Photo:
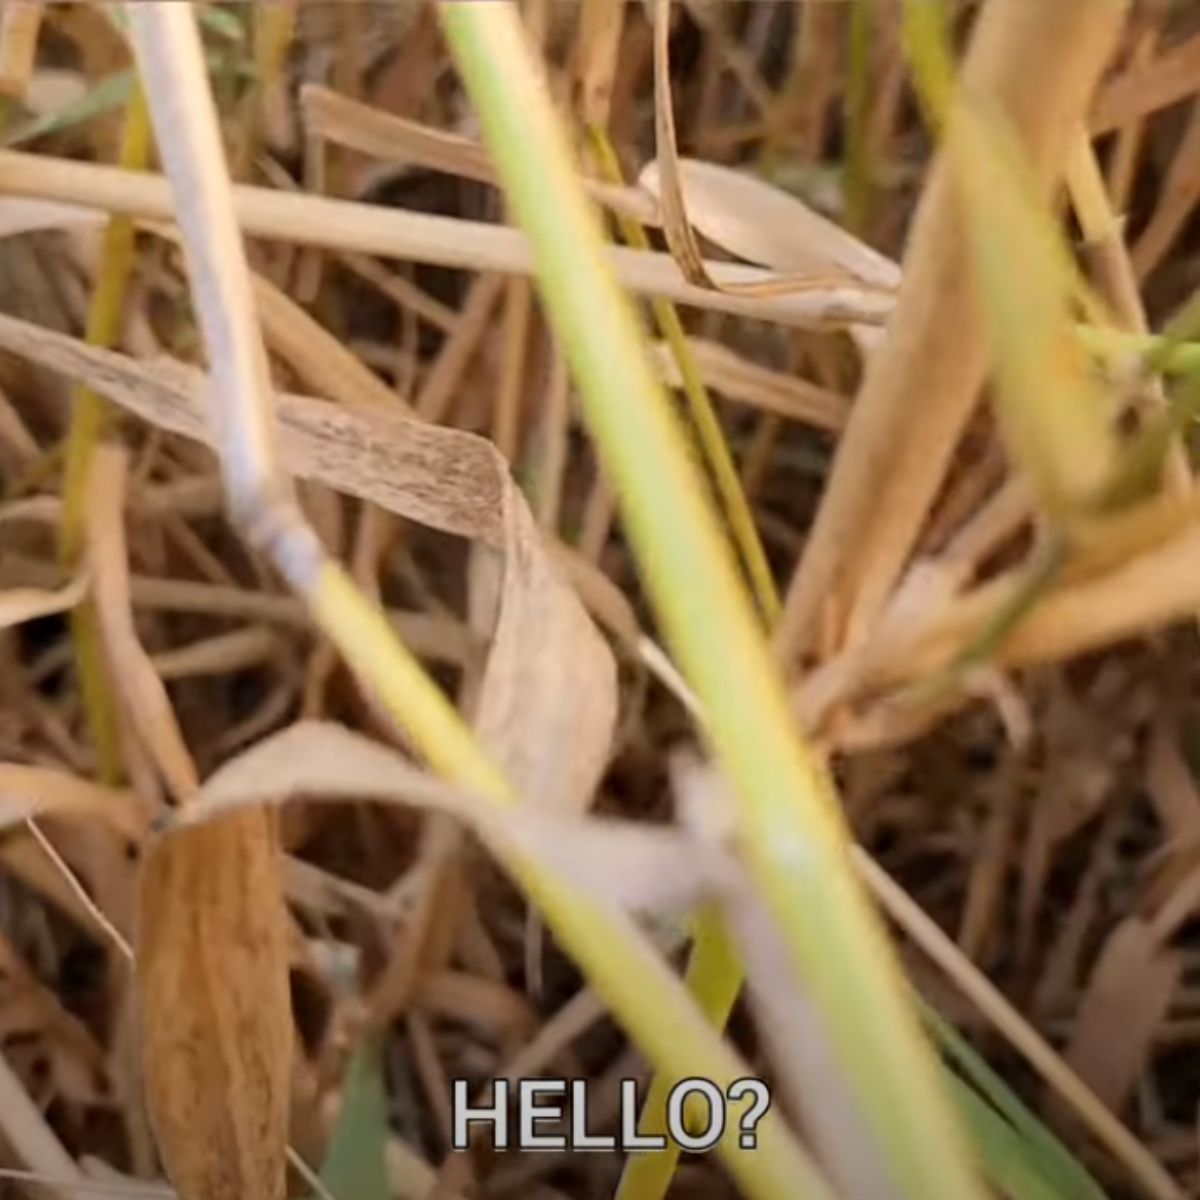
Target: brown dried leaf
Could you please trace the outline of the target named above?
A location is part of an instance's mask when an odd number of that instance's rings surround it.
[[[1144,1067],[1154,1033],[1167,1011],[1183,967],[1180,955],[1164,949],[1143,920],[1131,916],[1112,932],[1093,970],[1079,1008],[1079,1016],[1065,1058],[1104,1103],[1114,1110],[1120,1109]]]
[[[502,457],[486,439],[401,416],[341,408],[305,397],[277,397],[279,451],[287,470],[372,501],[410,519],[503,549],[505,572],[493,648],[480,698],[479,727],[494,755],[507,770],[518,793],[576,807],[586,807],[608,755],[616,718],[616,670],[609,648],[592,625],[538,531]],[[89,384],[116,402],[157,425],[211,443],[213,437],[205,417],[205,377],[172,360],[144,364],[9,318],[0,317],[0,344]],[[153,687],[142,672],[148,714],[162,709],[149,699]],[[128,617],[128,604],[113,596],[107,608]],[[97,483],[97,512],[113,506],[98,493],[113,484]],[[112,628],[124,646],[132,631]],[[156,720],[165,753],[171,739]],[[181,788],[188,777],[177,769],[172,777]]]
[[[5,763],[0,765],[0,829],[18,824],[29,818],[52,815],[78,817],[100,821],[131,840],[139,840],[147,825],[131,792],[100,786],[54,768]]]
[[[285,1184],[293,1032],[288,971],[288,936],[272,814],[254,810],[234,815],[156,842],[144,862],[139,889],[137,959],[143,1061],[149,1112],[164,1164],[182,1200],[283,1200]]]

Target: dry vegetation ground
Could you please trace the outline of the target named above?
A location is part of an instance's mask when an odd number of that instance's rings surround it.
[[[665,6],[526,0],[522,8],[615,240],[619,278],[644,307],[660,371],[687,420],[761,613],[775,625],[798,724],[831,760],[856,839],[953,941],[937,967],[910,913],[899,943],[909,976],[1115,1196],[1200,1194],[1200,652],[1200,548],[1186,418],[1138,490],[1065,545],[1056,533],[1091,468],[1086,440],[1069,429],[1046,476],[986,402],[989,358],[959,194],[931,167],[932,136],[913,89],[896,4],[676,2],[657,65],[653,15]],[[142,1077],[160,1122],[191,1128],[205,1157],[205,1105],[227,1106],[269,1140],[276,1115],[340,1200],[447,1195],[606,1197],[618,1183],[619,1155],[448,1155],[450,1079],[545,1074],[591,1079],[593,1127],[614,1122],[620,1080],[649,1070],[475,836],[487,821],[380,747],[413,748],[414,736],[349,672],[304,605],[228,519],[199,375],[203,348],[167,186],[131,173],[154,160],[139,142],[131,57],[112,5],[0,4],[0,312],[0,1160],[20,1190],[124,1195],[161,1176]],[[549,837],[522,830],[560,869],[646,910],[670,949],[678,906],[701,887],[681,847],[553,821],[586,808],[661,829],[698,804],[686,765],[702,719],[665,653],[605,472],[516,235],[433,7],[414,0],[204,6],[205,44],[239,202],[278,406],[277,447],[322,544],[392,616],[395,628],[517,783],[553,809]],[[1193,401],[1200,274],[1200,20],[1194,3],[1135,2],[1114,36],[1076,0],[1031,2],[968,74],[1006,108],[1092,292],[1071,300],[1123,447]],[[287,957],[298,1040],[284,1099],[194,1064],[208,1095],[180,1108],[178,1043],[136,1021],[137,1003],[188,1007],[193,953],[173,909],[205,906],[250,957],[221,959],[250,1010],[270,1008],[272,952]],[[310,800],[277,809],[287,924],[261,916],[273,862],[246,884],[236,823],[200,824],[180,861],[144,853],[170,811],[287,796]],[[963,961],[977,965],[1170,1177],[1103,1132],[1028,1062],[1027,1032],[994,997],[963,994]],[[711,1157],[684,1160],[673,1195],[722,1196],[732,1186]],[[736,1010],[731,1035],[757,1068],[787,1073],[747,1010]],[[195,1186],[176,1156],[176,1184],[190,1196],[255,1195],[245,1171]],[[1021,10],[1020,0],[957,5],[956,47],[967,46],[978,9]],[[342,1158],[328,1152],[345,1096],[359,1105]],[[371,1178],[385,1115],[390,1186]],[[1149,330],[1181,334],[1147,370]],[[1022,293],[1023,244],[998,224]]]

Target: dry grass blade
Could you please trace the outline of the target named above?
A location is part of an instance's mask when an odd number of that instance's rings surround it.
[[[301,90],[301,101],[307,129],[323,138],[379,159],[438,171],[498,187],[494,169],[481,144],[469,138],[436,130],[362,103],[321,86],[310,84]],[[653,198],[637,189],[588,180],[587,186],[597,200],[615,212],[654,226],[660,222],[659,209]]]
[[[716,341],[693,337],[687,343],[690,354],[708,386],[730,400],[831,432],[840,431],[845,424],[851,405],[848,397],[792,375],[765,368]],[[655,350],[665,382],[674,387],[680,387],[684,378],[668,342],[656,343]]]
[[[306,128],[311,134],[370,156],[411,166],[423,167],[496,186],[495,174],[487,155],[476,140],[433,129],[360,102],[321,85],[307,84],[301,89],[300,102]]]
[[[233,189],[239,218],[245,233],[274,240],[460,268],[526,274],[533,268],[528,242],[519,231],[501,226],[242,185]],[[705,264],[707,273],[721,287],[718,291],[689,284],[670,254],[611,247],[607,253],[622,283],[635,292],[662,296],[682,304],[809,328],[882,323],[892,307],[891,297],[864,292],[861,287],[821,286],[797,291],[786,286],[770,271],[728,263]],[[173,219],[169,188],[161,177],[45,156],[0,150],[0,187],[5,193],[77,203],[85,196],[88,206],[159,221]]]
[[[119,692],[135,730],[176,798],[183,801],[196,789],[198,778],[163,684],[140,643],[133,623],[124,522],[126,460],[124,450],[112,444],[97,448],[89,475],[87,516],[88,558],[95,581],[94,599],[111,680],[120,680]]]
[[[474,813],[481,803],[427,773],[398,752],[333,722],[301,721],[262,741],[224,764],[206,780],[192,802],[175,814],[174,823],[181,831],[196,824],[215,822],[248,807],[283,803],[301,797],[331,801],[370,798],[417,806]]]
[[[492,446],[482,438],[456,430],[439,428],[402,416],[348,409],[308,398],[280,396],[275,405],[280,453],[288,471],[371,501],[400,515],[444,531],[501,545],[503,540],[502,499],[507,469]],[[0,316],[0,343],[6,349],[89,384],[128,411],[158,427],[212,444],[217,440],[207,418],[208,382],[201,373],[174,360],[139,361],[9,317]]]
[[[139,886],[136,954],[143,1065],[152,1123],[167,1170],[182,1200],[280,1200],[284,1197],[293,1032],[288,970],[289,939],[271,814],[255,811],[234,815],[154,844],[146,857]]]
[[[788,657],[814,648],[823,624],[836,643],[855,636],[878,614],[917,539],[979,393],[987,369],[988,353],[953,182],[944,159],[932,169],[909,240],[900,295],[885,343],[871,361],[800,564],[790,586],[779,638],[780,650]],[[1047,199],[1098,77],[1113,48],[1124,10],[1119,0],[1068,0],[1052,5],[1032,5],[1023,0],[997,0],[982,11],[963,70],[963,89],[994,104],[1010,121],[1028,159],[1040,196]]]
[[[1107,133],[1195,94],[1197,73],[1200,68],[1200,34],[1195,34],[1183,42],[1160,54],[1152,54],[1135,62],[1105,84],[1098,94],[1088,124],[1092,135]]]
[[[293,368],[306,387],[352,408],[372,408],[382,411],[404,410],[408,405],[343,345],[283,292],[261,276],[254,276],[252,280],[257,308],[268,345]]]
[[[655,127],[656,159],[643,173],[640,183],[656,196],[661,212],[661,223],[667,243],[686,280],[697,287],[732,295],[770,296],[826,287],[858,287],[868,293],[875,289],[890,297],[896,283],[896,269],[888,271],[886,261],[847,235],[794,200],[787,204],[777,196],[764,201],[774,206],[769,215],[778,219],[782,207],[795,225],[795,210],[800,210],[807,227],[780,256],[778,244],[766,247],[739,223],[735,229],[725,202],[700,199],[705,215],[704,223],[690,219],[693,193],[710,191],[723,182],[728,192],[733,173],[706,164],[690,163],[688,171],[678,153],[670,78],[669,40],[671,0],[654,0]],[[732,249],[727,240],[711,235],[712,226],[742,245],[753,244],[744,257],[790,273],[758,281],[720,281],[705,261],[693,225],[727,249]],[[740,200],[763,219],[764,195],[773,190],[748,183],[741,188]],[[828,254],[794,254],[796,243],[807,237],[822,236],[831,243]],[[844,266],[836,260],[849,257],[868,267],[866,276]],[[876,284],[873,275],[887,279],[885,283]],[[766,230],[770,225],[762,220],[757,229]],[[752,211],[742,215],[752,220]]]

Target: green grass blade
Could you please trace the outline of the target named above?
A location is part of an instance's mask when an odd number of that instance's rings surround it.
[[[881,924],[852,870],[843,819],[824,766],[800,743],[776,669],[678,425],[657,380],[633,313],[604,258],[602,230],[573,169],[571,152],[513,5],[490,1],[444,5],[439,10],[452,49],[468,86],[514,214],[530,238],[543,302],[580,389],[584,415],[623,504],[626,530],[675,656],[709,715],[712,742],[739,799],[746,862],[788,948],[790,969],[803,983],[828,1025],[835,1053],[899,1195],[921,1200],[978,1198],[983,1193]]]
[[[390,1200],[391,1194],[385,1154],[389,1131],[389,1117],[382,1062],[382,1037],[369,1033],[359,1045],[351,1059],[347,1073],[341,1109],[320,1173],[321,1181],[336,1200]]]
[[[982,1099],[992,1116],[973,1114],[970,1123],[978,1152],[988,1159],[988,1143],[995,1141],[989,1122],[1001,1121],[1011,1130],[1020,1145],[1020,1156],[1054,1189],[1053,1194],[1063,1200],[1105,1200],[1105,1194],[1087,1170],[953,1026],[927,1005],[924,1015],[945,1055]],[[958,1093],[960,1107],[963,1102],[961,1088]],[[1000,1182],[993,1174],[993,1182]]]
[[[54,112],[43,115],[16,127],[3,138],[3,145],[10,147],[16,147],[49,135],[61,132],[117,110],[127,104],[133,92],[136,75],[132,69],[115,73],[99,81],[84,95]]]

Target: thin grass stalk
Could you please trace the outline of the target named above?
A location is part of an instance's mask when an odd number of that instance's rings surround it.
[[[249,540],[267,553],[308,604],[317,623],[408,732],[433,769],[504,808],[516,797],[448,700],[401,643],[380,607],[363,596],[343,569],[326,556],[290,498],[288,484],[275,465],[270,433],[266,364],[217,127],[191,10],[177,5],[137,5],[130,11],[160,144],[175,191],[192,285],[210,362],[214,416],[230,508]],[[544,914],[558,938],[651,1061],[668,1074],[700,1074],[724,1088],[749,1072],[736,1054],[715,1035],[680,983],[633,921],[509,848],[497,847],[503,862]],[[721,1146],[729,1167],[748,1195],[765,1200],[834,1200],[829,1188],[780,1118],[768,1114],[757,1124],[758,1149],[744,1151],[733,1138]]]
[[[708,1020],[631,922],[583,895],[530,860],[508,854],[503,861],[600,996],[666,1079],[699,1074],[725,1089],[746,1071],[735,1055],[717,1038]],[[333,640],[351,668],[374,687],[381,701],[406,729],[435,771],[467,786],[503,808],[515,800],[507,784],[481,750],[441,692],[399,642],[386,618],[334,563],[324,563],[308,596],[315,619]],[[783,1200],[796,1196],[834,1200],[828,1186],[779,1121],[764,1121],[758,1124],[759,1149],[745,1152],[731,1139],[723,1139],[718,1149],[747,1196]]]
[[[700,451],[706,461],[761,614],[770,629],[779,618],[780,599],[747,498],[707,390],[703,382],[677,310],[669,301],[655,297],[651,302],[652,313],[676,361]],[[708,909],[696,916],[684,984],[715,1029],[724,1029],[744,983],[744,973],[721,914]],[[680,1159],[680,1148],[669,1140],[666,1149],[628,1157],[620,1182],[616,1200],[658,1200],[665,1195]],[[661,1134],[666,1126],[666,1107],[675,1079],[659,1073],[653,1078],[639,1118],[639,1128],[644,1135]],[[615,149],[604,128],[591,127],[591,146],[602,177],[614,184],[625,183]],[[619,227],[628,246],[648,250],[651,245],[643,227],[632,216],[619,216]]]
[[[719,910],[706,907],[698,912],[693,922],[693,938],[684,980],[687,990],[715,1029],[724,1029],[744,982],[744,971],[727,923]],[[614,1200],[660,1200],[667,1193],[682,1153],[677,1143],[668,1138],[666,1148],[628,1156]],[[660,1072],[653,1077],[639,1117],[638,1129],[642,1135],[665,1134],[669,1094],[678,1079]]]
[[[63,481],[63,508],[59,531],[59,557],[70,570],[75,568],[82,551],[89,475],[94,453],[111,416],[108,403],[90,388],[81,384],[72,391],[72,416],[66,444]],[[120,776],[121,758],[116,715],[112,705],[95,611],[89,600],[73,609],[70,620],[76,670],[86,723],[97,758],[97,774],[102,781],[112,783]],[[129,216],[111,216],[105,231],[99,272],[86,323],[86,341],[107,349],[120,338],[125,300],[134,265],[135,227]],[[127,104],[119,153],[120,167],[130,170],[144,170],[149,163],[151,131],[148,112],[140,89],[135,88]]]
[[[650,300],[653,316],[676,361],[700,451],[712,476],[718,499],[724,510],[732,536],[763,619],[771,627],[779,617],[780,604],[773,576],[751,509],[710,396],[689,345],[687,335],[675,306],[659,296]],[[617,156],[605,130],[594,126],[591,131],[592,148],[603,179],[616,185],[625,183]],[[652,247],[643,227],[629,215],[617,216],[623,240],[634,249],[647,251]]]
[[[787,945],[796,984],[810,994],[898,1196],[974,1198],[983,1194],[882,927],[850,868],[844,822],[825,768],[797,736],[775,668],[674,415],[656,381],[635,318],[604,257],[601,228],[572,167],[570,149],[513,6],[499,2],[446,5],[439,11],[513,209],[530,237],[545,307],[576,375],[588,423],[624,505],[626,528],[648,589],[680,665],[710,716],[712,742],[740,800],[742,840],[749,869]]]

